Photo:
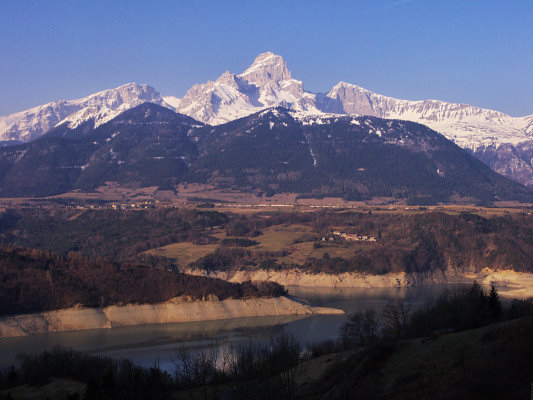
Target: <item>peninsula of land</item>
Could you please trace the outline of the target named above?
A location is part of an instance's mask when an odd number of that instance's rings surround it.
[[[0,338],[32,335],[51,332],[106,328],[150,324],[217,320],[246,317],[287,315],[344,314],[342,310],[323,307],[314,307],[299,299],[288,296],[265,298],[235,299],[184,302],[177,298],[158,304],[132,304],[120,306],[114,305],[101,308],[71,307],[72,308],[11,316],[0,318]]]

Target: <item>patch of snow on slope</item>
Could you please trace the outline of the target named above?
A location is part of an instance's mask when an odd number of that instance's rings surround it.
[[[182,100],[177,97],[173,96],[163,96],[163,100],[175,110],[177,110],[181,101]]]

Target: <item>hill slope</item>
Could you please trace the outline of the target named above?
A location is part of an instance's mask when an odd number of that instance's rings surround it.
[[[444,202],[465,198],[484,203],[500,200],[531,201],[531,193],[528,189],[499,175],[441,135],[422,125],[405,121],[385,120],[373,117],[334,116],[328,117],[301,116],[281,107],[269,109],[216,127],[208,126],[158,105],[145,103],[121,114],[114,119],[96,128],[83,124],[74,129],[62,124],[38,140],[26,144],[0,149],[0,196],[49,195],[78,188],[91,189],[108,181],[137,186],[155,185],[171,189],[181,182],[209,183],[221,187],[232,187],[240,190],[270,193],[293,192],[309,196],[340,196],[355,200],[381,196],[410,199],[413,204]]]
[[[529,396],[533,370],[528,361],[533,354],[533,350],[529,336],[533,331],[533,320],[529,318],[491,325],[482,328],[430,339],[411,340],[390,345],[383,345],[353,353],[348,352],[337,356],[336,362],[331,363],[321,378],[301,386],[303,398],[331,400],[348,398],[367,399],[419,399],[423,398],[440,399],[521,399]],[[335,356],[331,355],[311,362],[306,370],[320,369]],[[305,364],[295,371],[296,377],[305,372]]]
[[[154,185],[167,186],[174,180],[179,182],[188,169],[187,164],[196,157],[196,145],[188,137],[189,130],[203,125],[187,116],[177,114],[166,108],[154,104],[146,103],[135,108],[128,110],[113,120],[95,129],[83,124],[72,130],[66,125],[61,125],[37,140],[21,145],[8,147],[0,149],[0,196],[48,195],[60,193],[77,188],[90,189],[107,181],[117,181],[121,183],[135,183],[142,186]]]
[[[451,196],[469,197],[488,202],[498,199],[520,198],[527,202],[530,195],[527,189],[493,172],[484,164],[437,133],[422,125],[404,121],[386,120],[370,117],[333,116],[329,117],[300,117],[296,119],[285,108],[270,109],[214,128],[205,128],[199,132],[201,157],[191,165],[190,179],[198,182],[252,188],[271,193],[290,191],[314,196],[333,195],[354,199],[364,199],[376,196],[411,198],[413,203],[420,204],[451,200]]]

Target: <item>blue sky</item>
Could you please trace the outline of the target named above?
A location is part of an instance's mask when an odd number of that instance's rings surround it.
[[[515,116],[533,114],[533,1],[521,0],[504,1],[480,0],[456,1],[422,0],[234,1],[230,0],[196,1],[65,1],[3,0],[0,4],[0,116],[58,99],[72,99],[129,82],[148,83],[165,95],[183,96],[191,85],[216,78],[226,70],[240,74],[260,52],[272,51],[285,57],[294,78],[302,80],[307,90],[318,92],[327,91],[340,80],[356,84],[378,93],[405,99],[435,99],[466,103],[502,111]]]

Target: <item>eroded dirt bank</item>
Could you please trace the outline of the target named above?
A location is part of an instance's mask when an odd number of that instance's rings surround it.
[[[188,269],[187,273],[204,276],[217,277],[231,282],[260,281],[273,281],[285,286],[320,287],[359,287],[363,288],[382,287],[403,287],[407,286],[450,283],[471,283],[475,281],[482,285],[487,286],[495,283],[500,295],[507,297],[522,298],[533,297],[533,274],[517,272],[508,270],[494,270],[486,268],[478,272],[462,272],[450,271],[427,274],[390,273],[381,275],[375,275],[356,273],[326,274],[327,273],[314,274],[294,269],[282,271],[264,270],[253,270],[219,271],[207,273],[203,270],[195,269]]]
[[[161,304],[149,305],[137,305],[111,306],[103,308],[74,308],[31,314],[4,317],[0,319],[0,338],[30,335],[49,332],[105,328],[160,323],[203,321],[235,318],[280,315],[342,314],[343,310],[321,307],[314,307],[298,299],[285,297],[263,298],[237,300],[180,302],[173,299]]]

